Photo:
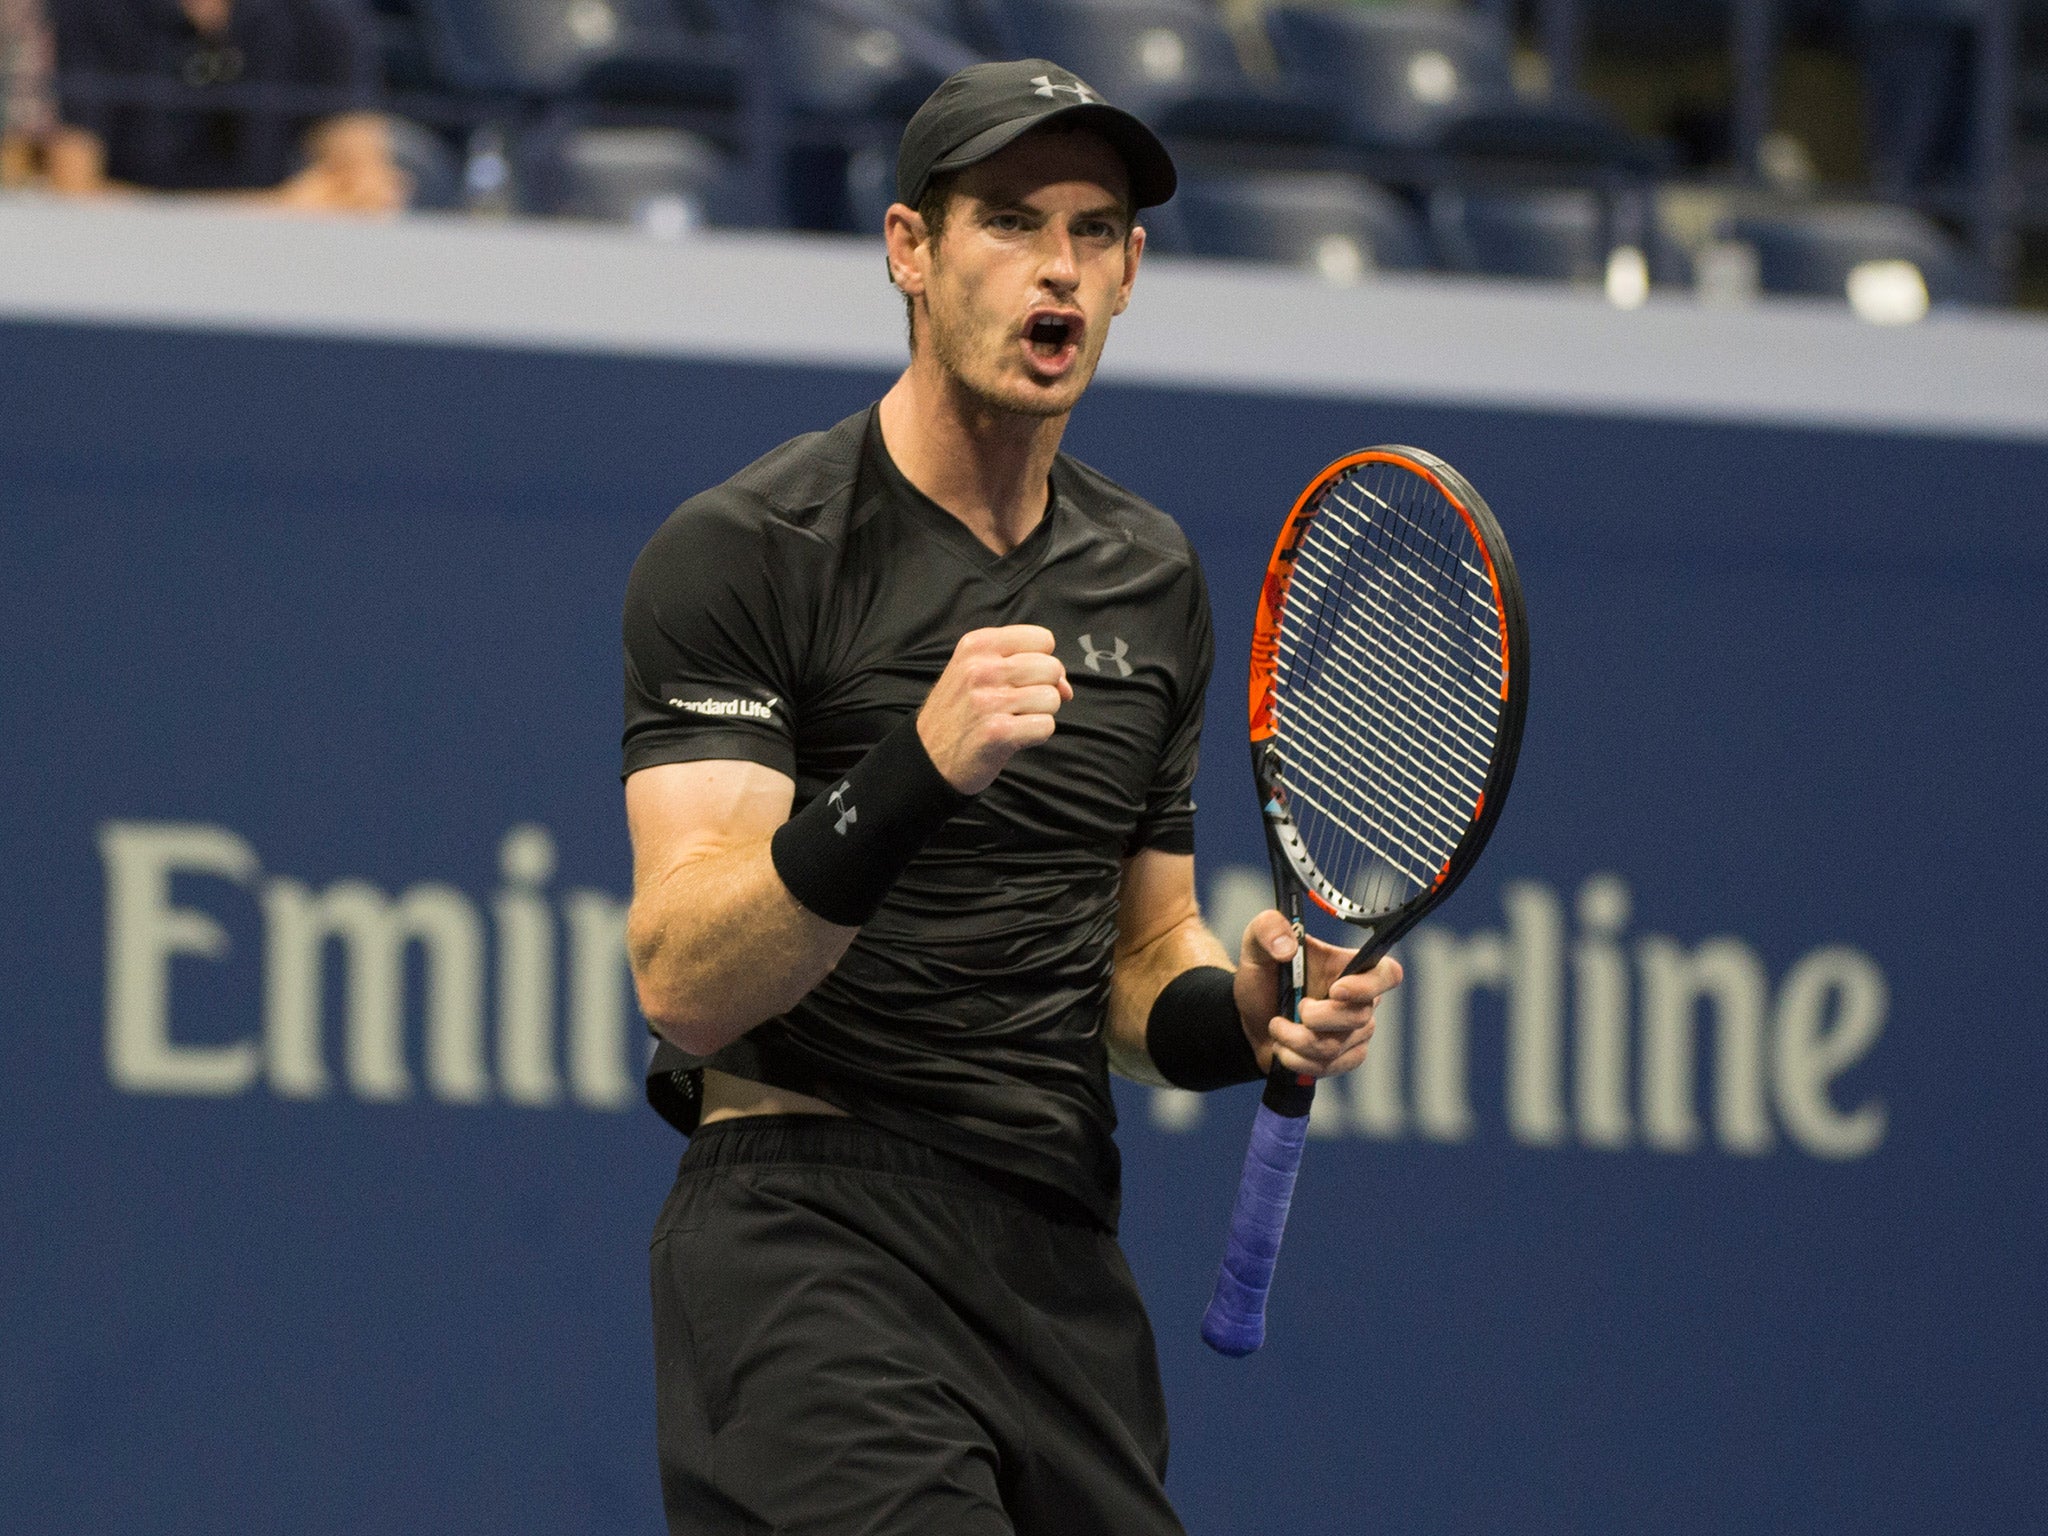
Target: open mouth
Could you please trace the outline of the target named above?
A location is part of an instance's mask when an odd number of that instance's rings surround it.
[[[1037,358],[1050,362],[1060,359],[1078,339],[1080,327],[1077,321],[1067,316],[1048,313],[1033,317],[1026,328],[1025,337],[1031,351]]]

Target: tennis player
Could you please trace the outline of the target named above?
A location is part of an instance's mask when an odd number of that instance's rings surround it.
[[[1164,514],[1057,450],[1132,288],[1146,241],[1134,212],[1172,196],[1173,164],[1154,134],[1054,63],[1030,60],[972,66],[944,82],[906,128],[885,233],[890,278],[908,301],[912,361],[879,403],[826,431],[799,437],[677,510],[635,563],[626,604],[625,788],[636,875],[628,935],[641,1001],[660,1036],[649,1097],[691,1140],[651,1245],[661,1466],[667,1520],[677,1536],[778,1531],[875,1536],[1148,1535],[1181,1531],[1162,1488],[1168,1439],[1151,1330],[1116,1240],[1120,1170],[1108,1073],[1203,1090],[1262,1077],[1270,1060],[1321,1078],[1359,1065],[1394,963],[1331,984],[1351,955],[1316,943],[1302,1023],[1272,1017],[1293,938],[1277,911],[1253,922],[1234,966],[1196,907],[1190,791],[1213,648],[1207,594],[1188,540]]]

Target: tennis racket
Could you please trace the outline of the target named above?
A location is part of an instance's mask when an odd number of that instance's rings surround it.
[[[1501,811],[1515,765],[1525,715],[1528,661],[1519,579],[1499,525],[1481,498],[1448,463],[1418,449],[1390,445],[1351,453],[1323,470],[1296,501],[1279,536],[1261,591],[1250,664],[1250,742],[1278,907],[1294,928],[1296,951],[1281,979],[1279,1012],[1298,1020],[1306,979],[1304,901],[1365,933],[1348,973],[1367,969],[1456,887],[1476,862]],[[1221,1268],[1201,1332],[1206,1342],[1226,1356],[1248,1355],[1264,1341],[1266,1305],[1304,1145],[1316,1081],[1275,1064],[1257,1110]]]

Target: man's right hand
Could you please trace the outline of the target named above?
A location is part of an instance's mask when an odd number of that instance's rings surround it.
[[[1034,625],[1014,625],[971,631],[963,637],[919,713],[917,727],[921,741],[941,775],[962,793],[975,794],[986,788],[1016,753],[1053,735],[1057,710],[1074,696],[1063,665],[1054,654],[1056,641],[1050,630]]]

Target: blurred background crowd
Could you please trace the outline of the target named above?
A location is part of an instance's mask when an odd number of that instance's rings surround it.
[[[1052,57],[1166,134],[1186,172],[1180,197],[1149,219],[1156,250],[1303,265],[1340,284],[1386,269],[1466,272],[1596,285],[1625,307],[1666,288],[1734,304],[1766,292],[1843,300],[1868,320],[1912,321],[1938,305],[2048,305],[2048,0],[1142,0],[0,0],[0,185],[68,196],[197,194],[364,215],[414,209],[613,220],[671,239],[702,226],[872,232],[892,196],[894,141],[909,113],[943,75],[978,57]]]

